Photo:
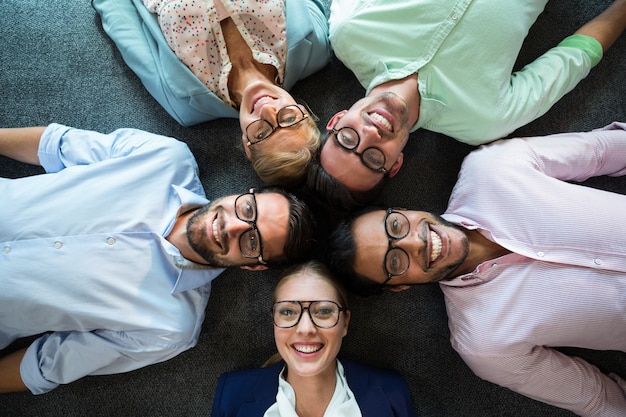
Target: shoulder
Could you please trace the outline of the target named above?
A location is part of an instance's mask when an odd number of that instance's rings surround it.
[[[370,387],[375,386],[381,387],[385,391],[395,390],[398,388],[409,388],[403,376],[396,370],[367,365],[342,358],[340,359],[345,371],[347,380],[351,388],[365,383]]]
[[[274,403],[278,385],[278,378],[284,363],[280,362],[270,367],[228,372],[221,375],[218,382],[214,398],[212,416],[223,416],[238,415],[243,406],[248,411],[254,410],[257,411],[261,410],[265,411]]]
[[[275,391],[275,389],[278,385],[278,378],[283,366],[283,361],[269,367],[235,371],[223,373],[218,380],[218,389],[224,395],[243,395],[242,392],[251,393],[254,389],[263,390],[267,389]]]

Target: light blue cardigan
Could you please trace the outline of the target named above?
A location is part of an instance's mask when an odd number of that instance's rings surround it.
[[[101,16],[103,28],[115,43],[128,66],[135,72],[151,95],[157,100],[174,119],[184,126],[190,126],[218,118],[238,118],[238,111],[225,103],[207,88],[178,58],[170,48],[161,32],[156,15],[149,12],[140,0],[92,0],[92,5]],[[299,80],[304,78],[324,67],[330,59],[331,49],[328,36],[328,24],[322,3],[318,0],[292,0],[286,2],[288,52],[285,71],[284,88],[289,89]]]

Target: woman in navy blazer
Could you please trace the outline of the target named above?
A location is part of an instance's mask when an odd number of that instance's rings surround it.
[[[263,417],[267,411],[272,416],[295,415],[302,416],[340,416],[353,417],[360,412],[362,416],[382,417],[389,416],[416,416],[408,385],[398,372],[359,364],[343,358],[337,359],[342,339],[347,332],[350,315],[345,291],[332,277],[324,265],[315,260],[287,270],[274,291],[273,312],[275,340],[279,353],[268,361],[271,365],[262,368],[225,373],[219,379],[214,399],[212,417]]]

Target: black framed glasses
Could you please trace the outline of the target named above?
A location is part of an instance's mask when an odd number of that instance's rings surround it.
[[[376,147],[367,147],[361,154],[356,150],[360,143],[360,137],[354,128],[346,126],[338,129],[331,129],[336,144],[345,150],[353,153],[359,156],[362,164],[374,172],[379,173],[387,174],[388,170],[384,168],[386,160],[385,156],[382,150]]]
[[[257,259],[259,263],[266,264],[262,256],[263,246],[261,236],[256,224],[257,216],[257,207],[254,189],[250,189],[249,193],[239,195],[235,200],[235,213],[238,219],[247,223],[251,226],[248,230],[241,234],[239,241],[239,246],[242,255],[247,258]]]
[[[260,142],[271,136],[275,131],[279,129],[293,126],[299,123],[309,116],[307,112],[299,105],[288,105],[277,111],[276,118],[277,127],[270,122],[264,119],[258,119],[250,123],[246,128],[246,136],[248,140],[247,145],[249,146]]]
[[[384,258],[383,268],[388,277],[382,285],[383,286],[394,276],[402,275],[408,270],[410,263],[410,259],[406,251],[401,248],[393,246],[392,242],[400,240],[408,235],[410,227],[409,221],[405,215],[388,207],[384,220],[384,225],[388,240],[388,248]]]
[[[336,326],[339,320],[340,312],[347,310],[341,307],[338,303],[330,300],[298,301],[292,299],[287,301],[281,301],[274,303],[272,309],[273,321],[274,325],[280,328],[290,328],[296,326],[299,322],[302,316],[304,310],[307,310],[312,323],[319,328],[327,329]]]

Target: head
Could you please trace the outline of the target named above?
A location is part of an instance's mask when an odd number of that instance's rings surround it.
[[[244,92],[240,109],[240,124],[242,131],[242,141],[245,152],[253,167],[264,183],[269,185],[294,186],[302,181],[307,166],[313,155],[317,153],[320,143],[320,132],[316,124],[317,118],[306,105],[300,104],[285,90],[273,84],[259,81],[249,85]]]
[[[336,358],[341,347],[343,338],[347,333],[350,317],[345,290],[331,275],[325,265],[317,261],[311,261],[294,267],[285,272],[274,290],[272,307],[275,340],[278,351],[287,365],[288,371],[287,379],[299,377],[306,377],[334,375],[336,367]]]
[[[392,91],[370,95],[358,101],[348,110],[341,111],[333,116],[328,123],[329,138],[320,149],[320,164],[329,175],[333,177],[351,192],[363,192],[373,189],[386,177],[390,178],[396,175],[403,163],[403,150],[407,142],[410,128],[409,115],[409,108],[406,101]]]
[[[383,175],[380,181],[371,189],[362,192],[356,191],[352,191],[346,187],[334,177],[327,172],[321,164],[318,152],[315,158],[312,159],[307,167],[305,182],[305,186],[318,198],[330,204],[333,208],[341,210],[351,210],[358,207],[362,207],[372,203],[379,197],[389,176]],[[321,140],[321,148],[323,148],[331,135],[328,135]]]
[[[216,200],[197,210],[190,218],[187,224],[187,238],[192,249],[211,265],[222,267],[239,266],[246,269],[264,270],[269,266],[281,265],[300,261],[306,257],[311,243],[314,225],[313,218],[307,206],[293,195],[275,187],[268,187],[238,195],[231,195]]]
[[[411,285],[436,282],[454,277],[454,273],[467,257],[469,250],[469,240],[464,230],[433,213],[400,209],[367,209],[352,219],[339,225],[330,238],[330,249],[331,267],[337,275],[344,278],[351,289],[363,295],[375,294],[385,289],[397,291],[406,289]]]

